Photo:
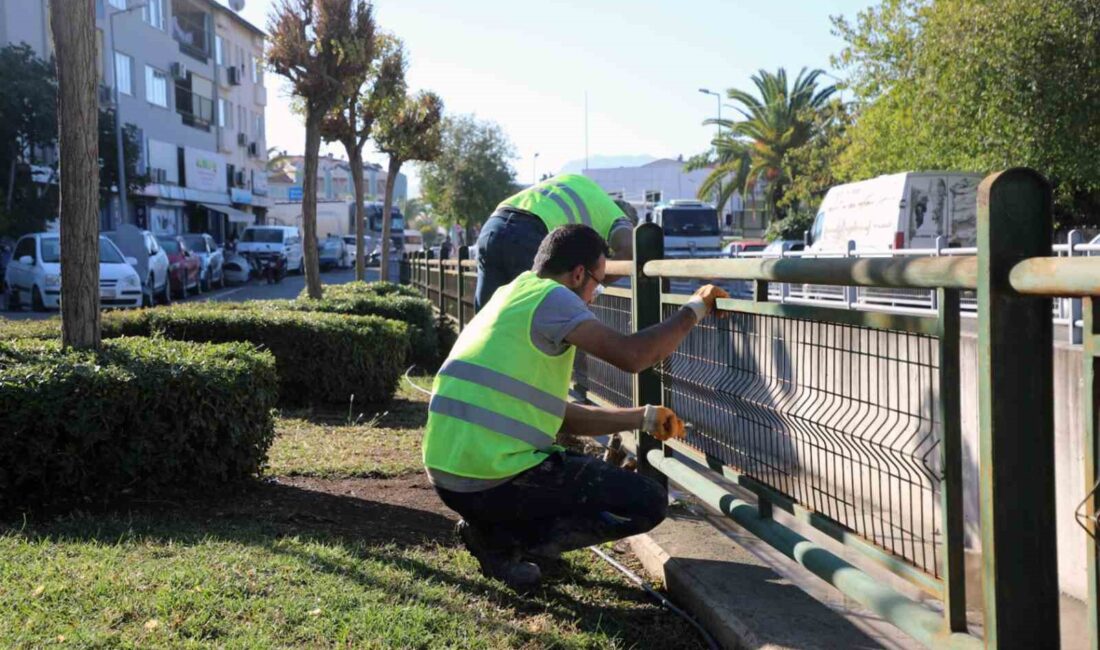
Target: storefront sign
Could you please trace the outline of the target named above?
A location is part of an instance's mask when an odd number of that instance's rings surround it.
[[[223,158],[215,153],[184,146],[185,176],[186,187],[205,191],[222,192],[227,192],[226,164]]]
[[[230,195],[232,203],[247,204],[252,204],[252,194],[249,190],[238,188],[230,188]]]

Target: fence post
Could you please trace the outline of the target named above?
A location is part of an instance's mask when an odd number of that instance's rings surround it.
[[[1016,168],[988,176],[980,183],[978,197],[978,253],[980,498],[984,599],[984,636],[986,648],[1057,648],[1059,644],[1059,593],[1057,563],[1054,476],[1053,393],[1053,335],[1051,298],[1018,296],[1009,285],[1009,271],[1021,258],[1050,256],[1051,192],[1048,182],[1034,170]]]
[[[1083,344],[1083,420],[1085,424],[1084,448],[1085,460],[1084,482],[1087,498],[1084,504],[1084,525],[1092,536],[1087,540],[1088,602],[1088,624],[1091,650],[1100,650],[1100,542],[1097,537],[1100,533],[1096,515],[1100,510],[1100,496],[1096,492],[1100,473],[1100,372],[1100,300],[1094,297],[1083,298],[1084,339]]]
[[[432,302],[432,268],[431,261],[433,258],[433,253],[429,250],[425,250],[424,253],[425,257],[424,262],[424,272],[425,298]],[[438,296],[435,301],[438,302]]]
[[[930,290],[930,308],[933,310],[939,310],[940,290]],[[934,242],[934,256],[938,257],[942,255],[944,240],[944,236],[936,236]]]
[[[653,223],[643,223],[634,229],[634,269],[632,275],[632,332],[637,332],[661,321],[661,299],[662,283],[661,278],[646,277],[642,270],[647,261],[664,258],[664,238],[662,229]],[[660,375],[651,367],[634,376],[633,399],[636,406],[648,404],[659,405],[663,403],[663,393]],[[637,449],[638,468],[640,473],[656,480],[667,488],[667,479],[664,474],[650,466],[646,456],[650,450],[663,448],[662,443],[646,433],[639,431]]]
[[[960,394],[960,298],[958,289],[933,289],[933,299],[938,311],[939,374],[938,379],[938,409],[940,416],[940,457],[942,470],[941,511],[943,535],[942,559],[943,600],[947,626],[950,632],[967,632],[965,577],[965,527],[963,481],[963,455]],[[937,251],[940,242],[937,237]]]
[[[1077,327],[1077,321],[1082,320],[1082,298],[1059,298],[1059,300],[1066,300],[1069,304],[1069,309],[1068,340],[1070,344],[1079,345],[1083,343],[1083,335],[1082,328]],[[1068,244],[1068,251],[1067,255],[1071,257],[1075,256],[1075,246],[1084,243],[1083,233],[1075,229],[1069,232],[1067,240]]]
[[[445,274],[444,259],[441,254],[437,261],[438,265],[437,269],[438,293],[438,303],[437,305],[441,318],[446,315],[445,306],[446,306],[445,301],[446,299],[444,290],[445,284]]]
[[[461,246],[458,249],[457,261],[458,259],[457,274],[457,307],[458,331],[461,332],[464,327],[466,310],[464,302],[465,296],[465,288],[464,267],[462,263],[469,258],[469,250],[467,246]]]
[[[859,287],[853,286],[845,286],[844,291],[845,301],[847,310],[853,309],[858,300],[858,295]],[[846,248],[845,257],[849,258],[853,257],[856,249],[856,244],[854,240],[848,240]]]

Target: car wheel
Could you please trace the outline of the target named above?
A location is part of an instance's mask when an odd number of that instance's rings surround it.
[[[201,274],[196,276],[194,284],[192,288],[194,295],[198,295],[202,293],[202,287]]]
[[[148,278],[147,285],[143,286],[142,291],[142,300],[141,307],[152,307],[155,303],[155,277],[151,274]]]
[[[166,276],[160,302],[166,306],[170,305],[172,301],[172,297],[171,286],[170,278]]]
[[[32,289],[32,309],[36,312],[42,312],[46,311],[45,303],[40,290],[36,285]]]

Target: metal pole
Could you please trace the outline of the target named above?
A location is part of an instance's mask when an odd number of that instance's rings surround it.
[[[1060,639],[1054,478],[1053,335],[1050,298],[1019,296],[1012,291],[1008,273],[1022,258],[1051,255],[1051,191],[1047,180],[1035,171],[1017,168],[991,175],[980,183],[978,198],[978,257],[980,497],[984,598],[984,633],[986,648],[1058,648]]]
[[[1082,338],[1083,334],[1082,329],[1077,326],[1077,321],[1082,320],[1082,299],[1078,298],[1061,298],[1060,300],[1068,301],[1068,316],[1069,320],[1068,327],[1068,342],[1073,345],[1078,345],[1082,344]],[[1067,256],[1072,257],[1076,255],[1075,250],[1075,246],[1084,242],[1083,232],[1075,229],[1069,233],[1067,238],[1068,248]]]
[[[634,229],[634,269],[632,275],[632,331],[637,332],[661,321],[661,294],[663,281],[659,278],[645,276],[642,269],[647,261],[663,258],[664,239],[662,229],[654,223],[642,223]],[[639,406],[648,404],[659,405],[663,404],[663,392],[660,375],[651,367],[635,375],[633,386],[633,403]],[[650,450],[663,449],[662,443],[646,433],[638,431],[637,455],[640,473],[656,480],[667,488],[667,476],[650,466],[647,454]]]
[[[952,632],[967,632],[965,579],[965,521],[964,510],[960,386],[960,301],[958,289],[940,289],[932,291],[938,313],[939,367],[938,372],[938,400],[941,465],[943,475],[941,493],[941,511],[943,534],[942,559],[943,598],[947,629]]]
[[[125,156],[123,144],[121,112],[118,87],[119,87],[117,54],[115,49],[114,18],[118,15],[138,8],[136,6],[125,10],[112,12],[108,17],[113,77],[114,126],[117,154],[117,175],[120,215],[120,224],[128,224],[128,213],[127,206]]]
[[[469,249],[466,245],[458,248],[457,262],[457,307],[458,331],[461,332],[464,328],[466,322],[465,293],[465,280],[464,276],[466,272],[463,265],[463,261],[469,259]]]

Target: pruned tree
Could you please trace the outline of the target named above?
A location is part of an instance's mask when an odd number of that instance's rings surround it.
[[[403,99],[405,92],[405,59],[401,41],[392,35],[377,33],[371,53],[372,63],[354,88],[324,119],[321,126],[322,137],[327,141],[339,142],[344,146],[351,168],[355,201],[355,221],[356,251],[355,269],[356,279],[362,282],[365,278],[365,224],[363,162],[363,149],[380,114],[393,110],[393,105]]]
[[[442,144],[442,118],[443,102],[434,92],[422,91],[418,95],[405,97],[379,116],[378,129],[375,140],[381,152],[389,155],[383,210],[382,249],[380,275],[383,281],[389,280],[389,269],[393,194],[396,178],[402,165],[409,161],[431,162],[440,155]]]
[[[54,0],[50,5],[50,20],[57,62],[60,177],[60,209],[61,283],[64,293],[61,306],[62,344],[68,347],[96,349],[100,344],[98,217],[99,155],[97,134],[98,126],[95,8],[93,0]]]
[[[267,59],[274,72],[290,80],[293,93],[301,103],[306,129],[302,211],[303,219],[303,243],[307,292],[312,299],[321,299],[323,291],[320,280],[316,221],[317,173],[322,124],[325,117],[359,87],[373,60],[375,47],[375,25],[372,6],[364,0],[282,0],[269,21],[270,42]]]

